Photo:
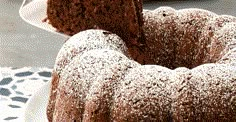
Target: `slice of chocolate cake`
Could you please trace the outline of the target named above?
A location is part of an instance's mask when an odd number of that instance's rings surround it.
[[[48,0],[47,5],[47,14],[49,23],[59,31],[68,35],[73,35],[81,31],[88,29],[103,29],[111,32],[116,34],[122,38],[128,45],[142,45],[141,38],[143,21],[142,12],[143,8],[142,7],[142,0]]]

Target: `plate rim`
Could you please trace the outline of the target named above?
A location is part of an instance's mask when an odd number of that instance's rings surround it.
[[[47,1],[48,0],[33,0],[30,2],[26,4],[26,1],[28,0],[24,0],[22,3],[18,12],[21,18],[22,19],[29,24],[41,29],[45,30],[51,33],[59,35],[67,38],[72,36],[70,36],[65,34],[64,34],[55,30],[57,29],[55,28],[48,23],[47,22],[39,21],[38,22],[38,23],[45,24],[48,28],[43,27],[43,26],[36,23],[31,20],[27,19],[27,18],[24,13],[26,10],[30,10],[26,8],[38,8],[42,6],[45,6]],[[43,12],[38,9],[34,9],[35,12],[33,13],[38,13],[45,14],[45,17],[47,17],[46,13],[41,13]],[[33,14],[36,15],[34,18],[36,20],[38,14]],[[43,8],[42,8],[42,9],[46,10]]]
[[[34,99],[38,99],[40,96],[41,95],[46,95],[44,96],[43,96],[41,100],[46,100],[46,102],[49,98],[50,91],[51,85],[51,81],[49,81],[43,85],[34,93],[32,95],[28,101],[27,102],[25,106],[23,117],[24,122],[28,122],[29,118],[32,118],[32,114],[28,114],[31,112],[27,111],[32,109],[32,105],[31,104],[36,100]],[[48,118],[42,118],[44,122],[48,122],[47,119]],[[43,104],[41,105],[45,105],[44,107],[48,106],[46,105],[48,104],[41,103],[39,100],[39,103]],[[36,111],[41,111],[38,109],[36,109]],[[36,106],[35,108],[40,108]],[[45,113],[46,115],[46,111],[45,109]],[[32,122],[31,120],[30,122]]]

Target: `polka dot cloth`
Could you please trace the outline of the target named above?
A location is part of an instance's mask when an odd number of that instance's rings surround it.
[[[27,102],[36,91],[43,85],[51,79],[51,74],[52,68],[41,68],[27,67],[21,68],[3,67],[5,68],[0,68],[0,109],[1,107],[0,114],[0,122],[10,121],[11,122],[17,122],[22,121],[22,117],[24,114],[25,107]]]

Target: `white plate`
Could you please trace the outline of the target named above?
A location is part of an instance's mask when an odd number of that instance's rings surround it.
[[[57,32],[56,29],[46,22],[43,22],[43,18],[44,20],[47,16],[46,12],[47,8],[47,0],[24,0],[21,7],[20,8],[19,13],[21,18],[28,23],[32,25],[45,30],[51,32],[55,34],[57,34],[61,35],[65,37],[71,37],[67,35],[62,33]]]
[[[46,114],[46,109],[48,102],[50,92],[50,88],[51,84],[52,83],[48,82],[40,88],[39,89],[31,98],[27,103],[26,107],[25,112],[24,118],[25,122],[48,122]]]
[[[64,37],[68,38],[71,37],[67,35],[56,31],[56,29],[46,22],[43,22],[43,21],[47,16],[47,12],[46,14],[47,8],[47,0],[24,0],[21,7],[20,8],[19,13],[21,18],[28,23],[32,25],[42,29],[53,33],[56,34],[60,35]]]

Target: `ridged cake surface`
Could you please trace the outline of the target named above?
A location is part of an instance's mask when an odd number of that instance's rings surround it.
[[[55,64],[49,103],[47,110],[49,121],[83,121],[87,122],[96,121],[102,122],[107,121],[116,121],[120,122],[125,121],[133,122],[142,121],[184,121],[188,122],[197,121],[236,121],[236,18],[224,15],[220,16],[208,11],[199,9],[187,9],[177,10],[167,7],[162,7],[155,10],[146,10],[143,12],[144,22],[143,30],[147,45],[145,49],[147,55],[156,62],[149,64],[143,65],[129,54],[128,48],[123,40],[117,35],[104,30],[95,29],[83,31],[73,36],[64,44],[57,57]]]

